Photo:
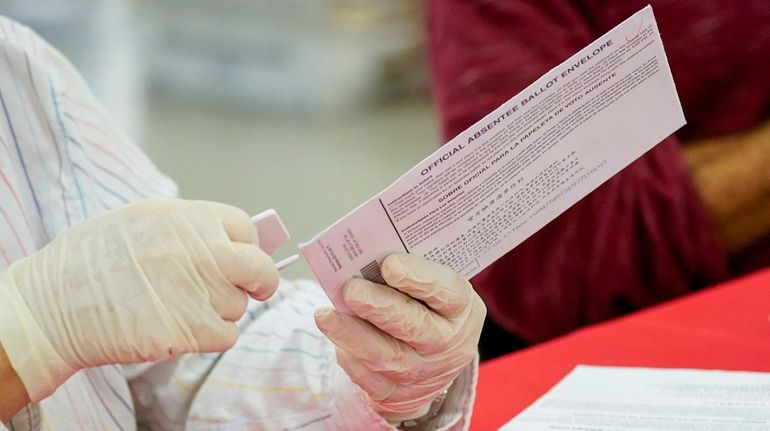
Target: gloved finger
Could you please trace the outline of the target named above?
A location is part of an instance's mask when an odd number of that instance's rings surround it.
[[[418,417],[423,416],[429,408],[433,400],[451,384],[447,385],[443,380],[438,382],[420,383],[409,385],[399,385],[388,398],[378,402],[380,412],[395,413],[416,412],[414,416]]]
[[[338,347],[362,362],[369,370],[380,373],[397,383],[408,384],[425,377],[420,374],[426,371],[425,362],[414,349],[405,343],[384,333],[371,324],[357,317],[338,312],[331,308],[323,308],[316,311],[315,318],[318,328]]]
[[[269,298],[278,287],[279,277],[278,271],[272,259],[268,256],[256,245],[239,243],[229,243],[220,250],[212,250],[217,265],[227,281],[243,289],[256,299],[261,300]]]
[[[388,398],[396,389],[398,385],[387,377],[366,367],[361,361],[354,357],[344,350],[337,347],[336,350],[337,361],[341,368],[343,368],[353,382],[366,392],[372,400],[379,401]]]
[[[198,353],[223,352],[234,346],[239,334],[237,327],[235,322],[222,320],[217,318],[212,318],[208,319],[201,319],[193,329],[193,333],[198,345]]]
[[[237,322],[244,314],[248,305],[248,294],[243,290],[230,285],[226,285],[216,289],[212,289],[211,304],[214,309],[223,320]]]
[[[434,263],[415,255],[402,253],[388,256],[381,265],[381,270],[383,277],[387,284],[405,293],[414,298],[424,301],[429,307],[445,317],[451,319],[459,316],[471,305],[475,293],[470,283],[450,268]]]
[[[250,244],[258,244],[258,235],[257,230],[252,223],[248,214],[240,208],[216,202],[202,202],[207,212],[215,216],[221,220],[225,232],[231,241]]]
[[[457,325],[431,310],[422,303],[407,295],[395,289],[380,285],[361,278],[355,278],[346,283],[343,287],[343,297],[350,310],[360,317],[370,322],[383,331],[405,342],[421,353],[426,354],[441,352],[451,349],[453,343],[459,343],[457,333],[461,325]]]

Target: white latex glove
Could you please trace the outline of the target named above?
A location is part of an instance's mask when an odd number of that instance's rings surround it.
[[[343,297],[348,306],[357,316],[340,313],[330,308],[319,309],[315,316],[318,327],[336,346],[338,363],[356,384],[368,394],[375,410],[391,422],[417,418],[426,414],[434,398],[450,386],[463,369],[473,361],[477,354],[477,346],[486,312],[485,306],[468,281],[447,267],[433,263],[415,255],[397,254],[386,257],[381,266],[383,278],[390,287],[373,283],[364,279],[352,279],[343,288]]]
[[[257,232],[246,212],[218,203],[162,199],[139,202],[104,214],[71,228],[33,255],[16,262],[0,275],[0,342],[34,402],[46,397],[78,369],[108,364],[164,360],[184,353],[222,351],[232,346],[237,336],[236,322],[247,307],[247,291],[259,300],[269,297],[278,286],[278,273],[272,260],[258,248]]]

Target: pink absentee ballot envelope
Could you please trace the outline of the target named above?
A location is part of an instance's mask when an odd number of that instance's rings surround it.
[[[337,310],[349,312],[341,296],[341,288],[351,277],[362,277],[383,285],[379,265],[387,255],[398,252],[411,253],[450,267],[468,280],[504,255],[686,123],[651,6],[647,6],[560,64],[413,167],[384,190],[298,248]]]

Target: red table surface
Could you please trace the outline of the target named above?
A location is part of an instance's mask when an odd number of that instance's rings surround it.
[[[470,430],[496,430],[544,394],[578,364],[672,368],[686,368],[761,371],[770,371],[770,270],[764,270],[613,321],[592,326],[540,345],[484,363],[480,367],[477,398]]]

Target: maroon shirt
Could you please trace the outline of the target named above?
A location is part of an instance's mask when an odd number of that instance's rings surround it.
[[[428,0],[429,37],[435,92],[447,140],[459,133],[565,59],[649,3],[652,3],[688,124],[675,136],[667,139],[472,280],[488,306],[490,315],[502,326],[530,342],[541,341],[582,326],[670,298],[723,279],[729,274],[725,253],[695,189],[680,148],[687,140],[715,136],[754,127],[770,115],[770,0],[658,0],[594,1],[540,0]]]

